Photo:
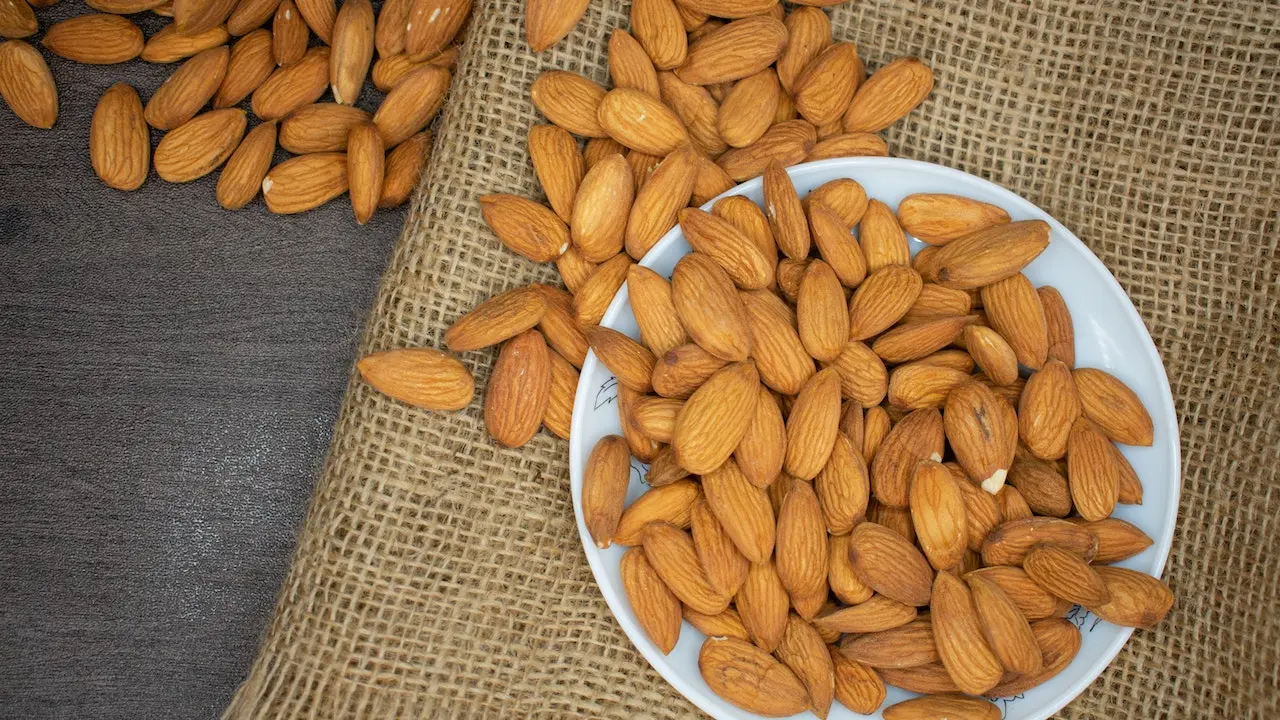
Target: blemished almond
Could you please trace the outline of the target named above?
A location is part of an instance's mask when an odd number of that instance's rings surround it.
[[[906,668],[879,668],[878,672],[887,684],[911,692],[929,695],[952,694],[961,692],[942,664],[938,662]]]
[[[959,467],[948,463],[948,469],[952,471],[952,475],[965,506],[966,535],[968,550],[976,552],[980,551],[985,540],[992,530],[1001,524],[1002,520],[999,506],[994,497],[972,483]]]
[[[334,103],[314,103],[300,107],[287,115],[280,124],[279,139],[281,147],[294,154],[303,154],[319,152],[341,152],[347,150],[347,142],[352,128],[371,119],[370,113],[358,108]]]
[[[231,49],[224,78],[213,97],[213,107],[218,108],[230,107],[238,104],[266,80],[275,69],[270,31],[258,28],[239,39]]]
[[[867,264],[860,245],[839,216],[823,203],[810,201],[808,205],[809,226],[811,239],[818,248],[821,256],[831,267],[839,279],[840,284],[850,288],[855,287],[865,279],[867,271]],[[847,336],[847,317],[840,335]]]
[[[909,57],[896,60],[877,70],[858,88],[843,118],[843,126],[846,132],[877,132],[888,127],[909,113],[925,99],[933,88],[933,74],[929,67],[917,58]]]
[[[920,274],[910,267],[899,265],[889,265],[871,273],[855,291],[850,303],[850,340],[865,340],[879,334],[890,327],[904,316],[919,295],[923,284]]]
[[[428,65],[412,72],[387,94],[374,114],[373,121],[383,136],[386,147],[392,147],[425,128],[442,104],[452,76],[448,69]]]
[[[746,310],[752,338],[752,356],[755,360],[763,383],[776,391],[789,395],[797,394],[814,373],[814,362],[807,352],[794,325],[794,316],[784,302],[768,291],[740,292],[740,298]]]
[[[1004,404],[987,386],[977,382],[969,382],[952,389],[947,398],[943,415],[947,440],[963,470],[989,493],[996,494],[1004,484],[1016,450],[1017,429],[1004,426],[1007,418],[1000,406]]]
[[[1108,438],[1116,442],[1129,445],[1152,446],[1154,433],[1151,417],[1137,395],[1124,383],[1113,375],[1100,369],[1082,368],[1072,372],[1084,415],[1094,422]]]
[[[403,402],[430,410],[458,410],[470,404],[474,394],[474,382],[471,374],[453,355],[430,348],[401,348],[375,353],[361,358],[357,363],[357,368],[365,381],[382,394]]]
[[[1034,675],[1042,669],[1043,661],[1042,655],[1028,621],[1012,600],[996,582],[980,574],[970,573],[966,578],[981,624],[985,638],[1006,671],[1024,675]]]
[[[185,35],[178,32],[176,26],[169,24],[148,38],[139,57],[145,61],[155,63],[168,63],[192,56],[204,50],[224,44],[228,41],[230,37],[225,27],[219,26],[194,35]]]
[[[701,387],[708,378],[725,366],[727,362],[708,353],[697,344],[687,343],[672,349],[657,359],[652,380],[655,392],[663,397],[685,399],[691,396],[693,392]]]
[[[819,632],[799,615],[790,614],[782,638],[775,652],[776,656],[795,673],[807,690],[810,709],[820,718],[826,717],[834,700],[834,670],[830,654]]]
[[[500,352],[488,384],[484,404],[484,419],[487,430],[498,443],[506,447],[520,447],[529,441],[541,425],[549,400],[551,371],[548,348],[542,335],[535,330],[526,330],[505,343]],[[598,543],[603,539],[596,537]]]
[[[762,14],[735,20],[704,35],[689,46],[687,56],[675,72],[685,82],[701,85],[707,85],[740,79],[756,73],[771,65],[780,55],[788,40],[787,29],[780,20]]]
[[[703,474],[702,480],[704,492],[710,507],[740,552],[754,564],[769,559],[773,551],[776,537],[775,515],[766,492],[750,483],[734,461],[728,460],[718,467]],[[680,452],[677,447],[677,459]]]
[[[844,633],[876,633],[904,626],[916,619],[917,611],[915,607],[904,604],[880,595],[875,595],[861,603],[824,613],[814,618],[813,622],[818,627]]]
[[[909,265],[911,259],[907,240],[892,211],[888,206],[877,200],[870,200],[860,222],[860,241],[866,257],[868,269],[874,271],[889,265]]]
[[[844,133],[826,136],[814,145],[804,159],[807,162],[844,157],[886,157],[888,153],[886,142],[874,133]]]
[[[697,158],[694,150],[688,146],[682,146],[666,156],[635,195],[628,218],[624,218],[626,226],[624,235],[626,251],[634,258],[642,258],[676,223],[679,211],[687,205],[696,178]]]
[[[750,563],[739,551],[705,500],[699,497],[691,507],[689,523],[694,545],[702,567],[710,583],[724,594],[732,596],[737,593],[746,579]]]
[[[952,694],[934,694],[903,701],[885,708],[883,714],[884,720],[935,720],[941,718],[972,720],[999,720],[1002,716],[1000,708],[986,699]]]
[[[656,98],[662,99],[658,82],[657,73],[652,61],[638,41],[626,29],[616,28],[610,34],[608,49],[609,68],[614,87],[640,90]]]
[[[549,354],[550,362],[550,388],[547,408],[542,420],[543,426],[560,438],[568,440],[571,432],[573,405],[579,378],[578,370],[558,352],[552,350]]]
[[[970,234],[949,243],[938,250],[929,261],[927,271],[923,273],[927,278],[945,286],[958,289],[971,289],[986,286],[1017,274],[1047,247],[1049,240],[1049,226],[1038,219],[999,224]]]
[[[828,568],[828,583],[831,590],[842,603],[853,605],[865,602],[873,596],[874,591],[859,578],[853,565],[849,552],[851,537],[847,535],[833,535],[829,537]]]
[[[676,425],[671,444],[681,465],[694,474],[703,474],[719,467],[726,461],[740,442],[751,422],[757,399],[758,376],[753,363],[743,362],[729,365],[718,371],[691,395],[676,419]],[[756,561],[760,559],[758,554],[744,553]]]
[[[964,329],[964,339],[966,348],[975,361],[995,384],[1006,385],[1013,383],[1018,378],[1018,362],[1015,352],[998,332],[986,326],[970,325]]]
[[[1061,361],[1051,360],[1029,378],[1019,401],[1019,437],[1033,455],[1042,459],[1055,460],[1064,456],[1067,450],[1068,438],[1073,425],[1081,414],[1081,405],[1071,371]]]
[[[327,89],[329,76],[329,48],[321,46],[310,49],[298,62],[277,69],[253,92],[251,104],[254,114],[265,120],[278,119],[301,107],[315,102]]]
[[[645,633],[664,655],[670,653],[678,640],[681,627],[681,603],[667,587],[649,562],[642,548],[634,547],[624,553],[620,562],[620,574],[623,587],[632,610]]]
[[[382,188],[385,170],[385,156],[382,138],[376,127],[371,123],[366,122],[352,128],[347,144],[347,171],[349,186],[349,193],[356,221],[361,225],[366,224],[375,212]]]
[[[806,350],[817,360],[824,362],[833,362],[846,347],[849,320],[842,286],[834,270],[824,261],[815,259],[809,263],[801,280],[797,300],[797,315],[799,336]]]
[[[600,326],[592,326],[586,330],[586,336],[592,349],[603,364],[617,377],[618,381],[640,393],[647,393],[652,389],[651,380],[655,359],[652,353],[638,342],[615,330]]]
[[[525,36],[531,50],[537,54],[551,47],[568,35],[584,15],[588,5],[587,0],[530,0],[525,6]]]
[[[795,483],[786,496],[778,514],[776,534],[775,561],[779,578],[793,599],[810,595],[817,589],[825,590],[828,567],[828,543],[821,507],[813,488],[807,483]]]
[[[606,548],[611,545],[618,530],[630,477],[630,458],[626,441],[619,435],[606,435],[595,444],[589,457],[583,476],[582,502],[584,521],[597,547]]]
[[[236,4],[236,0],[215,0],[204,2],[197,2],[197,0],[175,0],[174,7],[174,25],[179,32],[186,34],[195,34],[222,24],[230,14]]]
[[[579,74],[563,71],[545,71],[535,80],[530,90],[531,99],[536,108],[551,122],[576,135],[592,138],[608,136],[598,119],[598,111],[607,91],[596,83]]]
[[[909,503],[909,488],[911,478],[919,461],[931,459],[940,462],[944,446],[943,420],[940,412],[934,408],[914,410],[891,428],[877,450],[871,463],[871,484],[874,497],[882,503],[896,508],[906,508]]]
[[[385,165],[384,181],[378,204],[380,208],[395,207],[405,202],[416,187],[429,159],[431,144],[431,132],[423,131],[403,141],[387,154]]]
[[[554,125],[534,125],[528,132],[527,143],[528,151],[540,183],[549,203],[561,220],[567,223],[571,219],[574,197],[585,173],[585,165],[582,154],[569,132]]]
[[[810,239],[807,217],[790,176],[779,163],[773,162],[765,169],[763,179],[763,190],[766,216],[769,220],[772,231],[779,248],[784,254],[793,259],[803,259],[809,255]]]
[[[154,160],[155,169],[160,177],[169,182],[188,182],[208,174],[222,164],[235,150],[243,136],[247,122],[244,111],[237,108],[210,111],[197,116],[166,134],[155,149]]]
[[[264,199],[270,211],[277,214],[294,214],[313,209],[346,192],[348,188],[347,161],[345,153],[312,153],[291,158],[273,167],[263,179],[262,186]]]
[[[984,564],[988,566],[1001,565],[1021,565],[1029,551],[1037,545],[1050,545],[1064,549],[1082,558],[1085,563],[1091,561],[1096,554],[1098,542],[1096,537],[1086,530],[1061,519],[1045,517],[1036,517],[1028,519],[1006,522],[992,531],[984,542],[981,552]]]
[[[875,712],[884,701],[886,690],[885,684],[874,669],[849,657],[840,650],[833,647],[829,649],[832,662],[834,675],[834,692],[836,700],[854,712],[866,714]]]
[[[445,343],[453,352],[464,352],[494,345],[514,337],[538,324],[545,312],[546,302],[542,293],[536,285],[514,289],[492,296],[455,321],[444,334]]]
[[[676,312],[672,299],[670,284],[651,269],[634,265],[628,269],[627,284],[631,306],[643,341],[656,357],[661,357],[668,351],[686,342],[688,338]]]
[[[170,130],[191,119],[213,96],[224,79],[227,69],[230,52],[226,45],[200,52],[184,63],[157,89],[145,107],[144,116],[148,124],[160,130]]]
[[[273,15],[279,4],[280,0],[239,0],[224,23],[228,32],[234,37],[244,36],[262,27]],[[155,4],[153,0],[146,0],[146,4]]]
[[[1015,605],[1024,617],[1033,622],[1062,615],[1069,609],[1070,603],[1055,597],[1032,580],[1021,567],[1003,565],[982,568],[970,573],[965,577],[979,576],[999,586]]]
[[[1073,622],[1059,618],[1036,621],[1031,626],[1044,660],[1041,671],[1031,676],[1018,676],[1007,673],[1004,680],[991,691],[991,696],[1008,697],[1021,694],[1055,676],[1068,666],[1079,652],[1082,640],[1080,631]]]
[[[871,407],[879,404],[884,398],[888,389],[888,373],[882,360],[866,345],[857,341],[848,341],[838,356],[830,364],[840,375],[842,396],[857,402],[863,408]]]
[[[150,154],[149,134],[142,115],[142,106],[136,90],[125,83],[117,83],[107,90],[99,101],[93,113],[90,132],[90,159],[95,173],[110,187],[121,190],[134,190],[143,183],[149,168]],[[0,45],[0,84],[4,84],[5,58],[10,49]]]
[[[45,129],[51,128],[56,121],[59,107],[56,87],[51,73],[42,56],[33,46],[22,40],[10,40],[0,44],[0,95],[19,119],[33,127]],[[145,179],[145,168],[141,173]]]
[[[793,672],[767,652],[749,643],[734,638],[709,638],[703,645],[698,658],[699,670],[704,680],[717,696],[746,711],[773,717],[788,716],[802,711],[809,706],[809,692]]]
[[[646,527],[653,522],[665,522],[682,529],[690,528],[694,505],[701,496],[700,486],[696,481],[680,479],[668,484],[652,487],[623,511],[612,537],[614,543],[625,546],[636,546],[641,544]]]
[[[838,373],[833,369],[829,368],[818,372],[809,379],[799,393],[787,419],[787,450],[784,462],[784,469],[793,476],[806,480],[813,479],[826,465],[838,433],[840,416],[840,382]]]
[[[899,534],[872,520],[856,525],[851,535],[850,556],[859,579],[881,595],[909,606],[916,607],[929,604],[933,572],[928,562],[918,549]]]
[[[846,638],[841,644],[840,649],[845,656],[874,668],[909,668],[939,662],[931,621],[928,617],[921,617],[896,627]]]
[[[1157,624],[1167,615],[1173,604],[1174,596],[1167,586],[1159,580],[1144,573],[1123,568],[1103,566],[1095,569],[1098,575],[1103,581],[1111,599],[1102,604],[1089,606],[1090,610],[1103,619],[1114,624],[1127,627],[1150,628]]]
[[[941,408],[952,390],[970,381],[971,377],[963,371],[958,369],[922,361],[897,366],[890,374],[887,389],[887,398],[892,407],[910,411],[926,408]]]
[[[678,66],[685,61],[688,48],[688,43],[679,12],[673,0],[640,0],[632,3],[630,15],[631,30],[658,70],[669,70]]]
[[[675,266],[672,279],[673,303],[682,323],[694,341],[713,355],[732,362],[746,359],[751,349],[751,335],[746,310],[730,278],[714,260],[700,253],[692,253],[683,257]]]
[[[117,15],[91,13],[70,18],[57,23],[47,29],[42,40],[44,47],[54,54],[67,59],[86,64],[114,64],[128,61],[139,56],[143,52],[144,43],[142,31],[128,19]]]
[[[574,308],[575,316],[581,326],[586,326],[599,324],[609,304],[625,280],[630,267],[634,264],[630,258],[624,254],[620,254],[595,267],[574,295]]]
[[[1021,364],[1033,369],[1042,367],[1047,357],[1048,344],[1047,323],[1043,309],[1034,287],[1024,274],[1018,273],[982,288],[981,293],[984,309],[991,325],[1009,344]]]
[[[307,44],[310,34],[309,29],[293,0],[282,0],[276,10],[271,27],[273,52],[276,64],[282,67],[294,64],[302,59],[307,51]]]
[[[1075,361],[1074,336],[1073,324],[1069,310],[1059,291],[1050,285],[1037,288],[1046,319],[1048,339],[1048,358],[1062,361],[1069,367],[1074,367]]]
[[[737,610],[731,606],[723,612],[715,615],[704,615],[684,605],[683,612],[683,618],[707,637],[732,638],[746,642],[750,642],[751,638]]]
[[[575,196],[570,224],[570,235],[583,258],[591,262],[604,262],[623,250],[625,228],[634,195],[633,180],[626,160],[620,155],[611,155],[593,166],[582,179]]]
[[[0,3],[0,37],[9,38],[23,38],[28,37],[36,33],[38,29],[38,23],[31,4],[9,0]],[[105,12],[112,12],[114,8],[109,6],[103,7],[98,7],[99,2],[88,3],[92,8]]]
[[[545,262],[557,259],[568,247],[570,240],[568,228],[550,209],[540,204],[519,196],[502,194],[481,195],[479,200],[483,217],[490,228],[508,249],[536,262]]]
[[[1066,517],[1071,511],[1073,506],[1067,479],[1051,464],[1028,455],[1018,455],[1010,468],[1008,476],[1008,483],[1017,489],[1027,504],[1035,514],[1054,517]]]
[[[329,45],[332,41],[332,33],[337,11],[335,0],[295,0],[299,11],[307,26],[325,43]]]
[[[747,146],[757,141],[772,123],[781,91],[775,71],[771,68],[766,68],[735,83],[721,105],[717,118],[717,128],[721,137],[729,146],[738,148]]]
[[[277,125],[275,121],[268,121],[258,125],[246,134],[227,162],[220,174],[216,190],[216,197],[220,206],[229,210],[241,209],[257,196],[262,186],[262,182],[269,170],[275,148]]]
[[[849,106],[862,76],[861,65],[855,46],[851,43],[836,43],[815,56],[795,80],[790,90],[799,113],[813,124],[821,126],[839,120]]]
[[[344,0],[333,25],[329,83],[336,103],[350,105],[354,104],[359,95],[370,66],[374,50],[374,13],[370,0]]]
[[[826,464],[816,477],[814,483],[827,530],[834,535],[847,534],[865,514],[870,494],[868,470],[860,452],[844,434],[838,434]]]
[[[1056,545],[1041,544],[1032,548],[1025,557],[1023,567],[1031,579],[1056,597],[1091,608],[1109,602],[1110,595],[1106,585],[1096,571],[1075,553]]]
[[[649,525],[643,534],[643,546],[647,557],[665,584],[684,604],[701,613],[714,615],[724,611],[728,605],[730,598],[712,585],[702,570],[693,542],[688,533],[666,522],[654,522]]]
[[[617,385],[618,397],[617,401],[619,420],[622,427],[623,435],[627,442],[632,455],[644,463],[649,463],[657,456],[662,447],[659,443],[645,435],[633,420],[632,407],[643,395],[625,385]]]
[[[1007,212],[997,206],[976,200],[951,194],[921,193],[907,196],[898,206],[898,219],[904,229],[915,237],[932,245],[944,245],[961,237],[997,224],[1009,223],[1010,217]]]
[[[872,350],[885,361],[891,363],[901,363],[925,357],[949,345],[959,337],[966,326],[974,322],[976,316],[955,316],[921,320],[902,324],[879,336],[871,345]]]
[[[686,83],[669,71],[658,72],[658,81],[661,99],[677,114],[686,127],[692,144],[695,148],[711,157],[715,157],[724,152],[727,146],[719,134],[717,126],[718,114],[718,104],[708,91],[703,87]]]
[[[985,638],[972,595],[967,585],[951,572],[941,571],[935,578],[930,606],[934,636],[942,663],[957,686],[967,694],[980,695],[988,691],[999,682],[1003,674],[1003,667]]]
[[[598,105],[598,120],[600,125],[609,136],[628,148],[652,155],[664,156],[690,140],[687,130],[677,115],[659,100],[642,91],[628,88],[620,88],[607,92]]]
[[[1111,444],[1094,423],[1082,417],[1071,428],[1067,444],[1067,477],[1072,500],[1076,510],[1085,520],[1096,521],[1108,517],[1114,510],[1119,494],[1118,475]]]
[[[767,487],[776,479],[781,471],[786,449],[786,431],[780,408],[770,391],[760,386],[751,423],[734,452],[734,457],[740,469],[750,482],[757,487]]]
[[[1067,520],[1085,529],[1098,538],[1098,550],[1092,562],[1096,564],[1108,564],[1127,559],[1141,553],[1153,544],[1153,540],[1137,527],[1119,518],[1108,517],[1097,521],[1089,521],[1082,518],[1071,518]]]
[[[750,564],[746,579],[734,599],[734,603],[753,643],[766,652],[772,652],[781,640],[788,617],[789,601],[786,591],[778,577],[772,557],[763,562]]]
[[[782,86],[788,93],[792,93],[794,83],[814,58],[832,44],[832,32],[830,20],[820,9],[803,7],[794,9],[786,18],[784,23],[788,33],[788,42],[777,62],[777,73]]]
[[[910,511],[918,542],[933,568],[941,570],[952,568],[960,561],[967,546],[967,530],[964,499],[950,471],[936,461],[925,461],[918,465],[913,475],[909,493]]]
[[[823,184],[809,193],[804,200],[804,204],[809,208],[819,204],[824,205],[833,211],[842,221],[846,229],[850,229],[861,221],[868,207],[868,199],[864,188],[857,181],[846,178],[839,178]]]
[[[762,174],[772,162],[785,167],[802,161],[817,141],[817,133],[813,125],[804,120],[791,120],[773,124],[755,143],[745,147],[730,149],[719,157],[716,161],[729,177],[740,182]]]

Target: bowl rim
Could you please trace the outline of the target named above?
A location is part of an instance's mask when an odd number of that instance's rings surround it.
[[[1114,304],[1120,306],[1124,320],[1159,370],[1153,378],[1170,411],[1153,418],[1158,433],[1169,438],[1169,458],[1174,477],[1170,478],[1170,501],[1164,515],[1160,536],[1155,539],[1156,559],[1153,575],[1161,578],[1171,549],[1180,503],[1182,484],[1181,451],[1177,411],[1163,359],[1131,299],[1104,263],[1068,228],[1031,201],[998,184],[963,171],[923,161],[888,157],[854,157],[822,160],[791,166],[785,169],[793,181],[815,174],[834,174],[830,179],[849,176],[847,169],[910,170],[983,187],[998,196],[1006,209],[1015,206],[1048,222],[1052,235],[1059,235],[1083,252],[1084,258],[1101,276]],[[588,534],[581,509],[582,439],[578,419],[585,416],[589,379],[600,364],[593,351],[589,350],[580,372],[579,384],[576,390],[569,441],[570,487],[580,538],[592,575],[613,617],[636,648],[659,676],[710,717],[720,718],[719,709],[703,705],[700,692],[680,674],[664,672],[659,666],[664,655],[635,638],[646,636],[643,630],[615,605],[623,601],[622,597],[612,597],[600,587],[603,559]],[[1135,629],[1117,626],[1118,631],[1093,666],[1032,716],[1032,720],[1045,720],[1076,698],[1110,666]],[[636,264],[651,267],[655,259],[684,235],[677,223]],[[758,176],[721,193],[699,207],[708,211],[721,198],[748,193],[762,186],[762,177]],[[607,326],[628,300],[628,288],[624,282],[608,306],[600,324]]]

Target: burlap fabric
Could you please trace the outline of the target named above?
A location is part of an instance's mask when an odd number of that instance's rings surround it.
[[[937,88],[925,104],[887,135],[892,153],[966,170],[1016,190],[1066,223],[1101,257],[1132,297],[1164,357],[1177,401],[1185,462],[1181,513],[1167,578],[1179,598],[1174,613],[1159,629],[1137,633],[1104,675],[1063,713],[1069,717],[1273,717],[1278,708],[1280,542],[1280,322],[1277,248],[1280,15],[1268,2],[1167,2],[1163,8],[1128,2],[857,2],[834,10],[837,36],[854,40],[871,68],[899,55],[921,55],[936,70]],[[434,414],[404,407],[354,381],[290,571],[256,664],[227,714],[232,717],[690,717],[698,714],[638,656],[607,611],[586,565],[573,520],[564,442],[543,433],[522,450],[499,450],[483,431],[479,400],[459,415]],[[502,249],[482,223],[475,197],[485,191],[537,193],[524,145],[526,131],[538,118],[526,95],[533,78],[545,68],[574,69],[604,82],[607,32],[626,23],[626,3],[596,1],[570,38],[542,56],[527,51],[519,0],[480,0],[428,173],[385,278],[362,347],[368,351],[407,345],[437,345],[450,321],[491,293],[555,275]],[[495,352],[467,356],[483,388]]]

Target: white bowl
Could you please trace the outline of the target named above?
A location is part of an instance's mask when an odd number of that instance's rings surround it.
[[[1051,225],[1051,244],[1024,272],[1037,285],[1051,284],[1060,289],[1074,320],[1077,366],[1103,368],[1128,384],[1142,400],[1155,422],[1155,442],[1151,448],[1121,446],[1144,485],[1144,505],[1119,505],[1114,515],[1135,524],[1155,540],[1151,548],[1119,565],[1159,577],[1171,546],[1180,492],[1180,457],[1177,422],[1167,376],[1156,349],[1128,297],[1098,258],[1071,232],[1035,205],[1007,190],[969,174],[928,163],[892,158],[851,158],[822,161],[793,167],[788,171],[801,196],[827,181],[849,177],[861,183],[868,195],[894,208],[907,195],[920,192],[953,193],[1004,207],[1014,220],[1042,219]],[[621,585],[619,562],[625,548],[615,546],[603,551],[595,547],[584,524],[581,503],[582,475],[590,451],[601,436],[621,433],[616,404],[616,378],[590,353],[583,367],[574,407],[570,447],[571,486],[579,530],[589,564],[608,605],[635,646],[658,672],[688,699],[715,719],[738,720],[758,717],[733,706],[715,695],[701,678],[696,660],[705,636],[685,622],[677,645],[668,656],[661,653],[638,624]],[[1040,720],[1050,716],[1082,692],[1109,665],[1133,630],[1114,626],[1078,607],[1068,616],[1083,632],[1080,653],[1062,673],[1018,697],[999,699],[1005,720]],[[676,262],[691,250],[677,225],[639,263],[669,278]],[[607,310],[602,324],[638,339],[638,330],[623,286]],[[648,489],[642,480],[648,467],[633,458],[628,504]],[[761,204],[762,182],[757,178],[728,191],[725,195],[744,195]],[[829,717],[834,720],[865,717],[835,703]],[[912,696],[890,687],[886,706]],[[912,238],[912,253],[924,245]],[[813,718],[812,712],[795,716]]]

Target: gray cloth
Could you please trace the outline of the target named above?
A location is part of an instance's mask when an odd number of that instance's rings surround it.
[[[224,708],[253,657],[285,570],[336,417],[359,331],[403,218],[403,210],[379,212],[368,227],[357,228],[345,197],[311,213],[284,218],[269,215],[260,200],[238,213],[222,211],[213,200],[217,173],[189,185],[168,185],[154,175],[133,194],[108,189],[93,175],[87,155],[89,121],[101,92],[120,79],[135,85],[145,100],[175,67],[134,62],[105,68],[79,65],[46,55],[59,88],[61,115],[50,132],[22,125],[0,102],[0,718],[209,718]],[[79,0],[67,0],[39,13],[42,25],[86,10]],[[160,25],[144,13],[148,35]]]

